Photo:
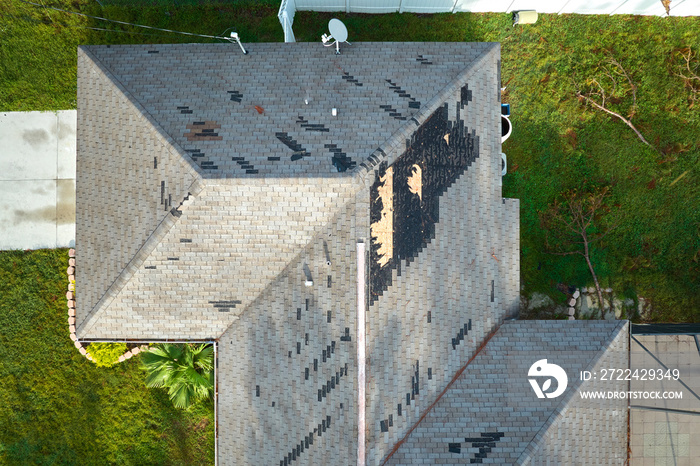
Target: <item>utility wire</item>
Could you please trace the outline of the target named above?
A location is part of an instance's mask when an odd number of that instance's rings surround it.
[[[125,25],[167,32],[184,35],[217,39],[224,40],[228,40],[227,38],[223,37],[191,33],[173,30],[142,25],[104,18],[67,10],[55,7],[44,7],[40,4],[25,0],[19,0],[20,2],[36,6],[81,16],[89,18]]]
[[[113,33],[121,33],[133,35],[139,35],[155,37],[170,37],[165,34],[160,34],[140,32],[95,27],[87,26],[73,25],[61,22],[54,22],[51,23],[58,27],[69,28],[89,29],[91,30],[108,32]],[[51,25],[44,20],[35,19],[23,17],[18,17],[11,14],[0,14],[0,17],[12,18],[16,20],[21,21],[44,25]]]

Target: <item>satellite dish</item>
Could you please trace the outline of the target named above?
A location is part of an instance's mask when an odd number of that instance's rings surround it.
[[[343,22],[335,18],[334,18],[329,21],[328,27],[330,32],[330,35],[323,34],[321,38],[324,45],[328,47],[335,45],[336,47],[336,54],[340,54],[339,43],[344,42],[350,45],[347,41],[348,36],[348,32],[346,27]],[[332,39],[336,42],[329,43]]]
[[[346,42],[348,37],[348,32],[346,27],[343,22],[337,19],[333,18],[329,22],[328,26],[331,36],[337,40],[335,41],[342,42]]]

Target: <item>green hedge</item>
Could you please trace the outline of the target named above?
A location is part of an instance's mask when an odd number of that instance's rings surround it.
[[[118,358],[126,352],[127,348],[126,343],[105,343],[98,342],[94,343],[90,343],[86,349],[88,353],[92,356],[94,363],[99,367],[111,367],[118,362]]]

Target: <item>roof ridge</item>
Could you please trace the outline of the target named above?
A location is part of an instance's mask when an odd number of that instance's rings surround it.
[[[576,392],[584,381],[575,378],[575,382],[571,385],[571,389],[564,396],[552,411],[549,417],[533,437],[514,464],[524,464],[533,459],[533,455],[538,449],[542,440],[548,432],[556,426],[563,416],[565,410],[573,400]],[[600,349],[591,359],[588,365],[581,370],[585,371],[590,371],[600,361],[605,354],[610,344],[619,338],[628,321],[618,321],[618,323],[608,336],[607,341],[608,345]]]
[[[164,130],[135,98],[97,57],[91,52],[87,46],[79,46],[78,53],[83,53],[90,61],[91,70],[103,74],[105,82],[114,87],[126,100],[131,107],[129,111],[144,118],[139,124],[143,124],[145,119],[144,130],[157,141],[174,160],[185,160],[182,165],[184,169],[189,169],[193,180],[188,189],[189,193],[198,193],[203,186],[198,186],[198,181],[203,178],[199,167],[194,164],[189,157],[183,157],[184,151]],[[156,237],[160,238],[173,226],[166,221],[173,215],[172,210],[169,216],[167,212],[157,225],[157,226],[122,270],[108,286],[92,308],[87,311],[77,328],[78,334],[84,334],[92,328],[101,312],[106,309],[133,274],[135,270],[131,270],[134,264],[142,262],[142,258],[146,247]],[[175,210],[183,205],[184,199]]]
[[[388,166],[406,151],[405,143],[418,128],[441,106],[445,103],[450,96],[466,83],[473,74],[481,69],[477,66],[483,63],[494,51],[500,51],[500,43],[487,42],[485,49],[454,78],[435,95],[385,141],[376,148],[373,153],[354,170],[353,179],[361,185],[367,175],[376,171],[381,163],[386,161]]]
[[[181,209],[191,203],[190,196],[198,196],[206,186],[202,178],[196,178],[188,189],[188,194],[178,207],[174,208],[165,216],[140,248],[108,288],[92,309],[86,316],[76,331],[82,334],[89,332],[97,321],[100,314],[108,307],[130,280],[136,272],[148,258],[179,219],[181,214]]]
[[[438,394],[436,398],[424,411],[418,420],[410,427],[406,433],[394,446],[381,463],[382,466],[386,465],[391,457],[403,444],[410,436],[415,429],[419,426],[447,392],[451,389],[455,382],[462,376],[465,371],[482,352],[487,345],[503,326],[506,323],[504,322],[492,329],[489,333],[485,335],[481,344],[476,348],[474,352],[468,360],[455,374],[442,391]]]

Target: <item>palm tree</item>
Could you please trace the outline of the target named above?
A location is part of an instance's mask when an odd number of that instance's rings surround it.
[[[186,408],[196,401],[209,398],[214,391],[214,374],[213,345],[177,344],[166,343],[153,346],[149,351],[143,353],[141,359],[144,367],[148,374],[146,378],[146,385],[150,388],[157,388],[164,387],[168,389],[168,395],[176,408]]]

